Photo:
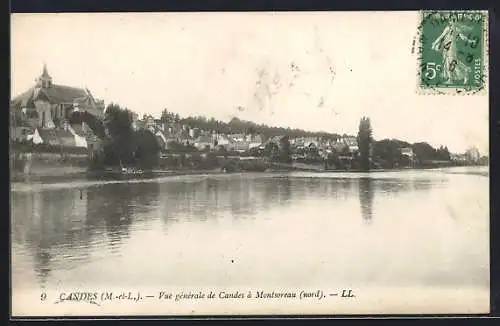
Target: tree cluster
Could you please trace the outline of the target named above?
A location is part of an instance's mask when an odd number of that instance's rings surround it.
[[[108,166],[130,166],[130,165],[145,169],[151,168],[157,165],[158,156],[160,148],[155,136],[149,130],[140,130],[136,131],[132,129],[132,125],[133,113],[129,110],[113,103],[107,106],[104,119],[104,126],[106,131],[106,135],[104,141],[102,163]]]
[[[373,156],[373,160],[379,163],[385,168],[403,167],[408,166],[413,163],[418,166],[421,165],[425,165],[433,161],[450,161],[450,152],[446,146],[441,146],[437,149],[425,142],[411,143],[395,139],[383,139],[374,143]],[[414,155],[413,159],[401,153],[401,148],[408,148],[412,149]]]

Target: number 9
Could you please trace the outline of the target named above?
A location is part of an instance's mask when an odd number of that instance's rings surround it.
[[[45,301],[47,296],[48,295],[44,292],[42,293],[41,294],[40,299],[41,301]]]

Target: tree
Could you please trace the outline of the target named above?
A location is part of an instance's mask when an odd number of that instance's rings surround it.
[[[441,148],[437,149],[436,154],[438,160],[449,161],[450,159],[450,154],[448,148],[445,146],[441,146],[439,147]]]
[[[367,171],[370,169],[370,149],[372,145],[373,140],[372,135],[372,129],[371,125],[370,118],[366,117],[362,117],[359,124],[359,129],[357,138],[360,156],[360,162],[362,170]]]
[[[282,138],[281,136],[279,143],[280,143],[279,148],[279,158],[280,162],[285,163],[291,163],[292,159],[291,158],[291,150],[290,146],[289,137],[287,136],[283,136]]]
[[[174,122],[174,114],[170,112],[166,109],[163,109],[160,119],[163,123],[170,123]]]
[[[328,168],[332,166],[338,167],[340,165],[339,158],[339,154],[335,148],[334,147],[331,151],[331,153],[329,153],[325,162],[325,166]]]
[[[114,138],[124,135],[131,134],[132,128],[133,115],[131,111],[125,108],[122,108],[117,104],[110,103],[107,108],[104,119],[104,123],[109,135]]]
[[[149,169],[155,166],[158,162],[158,156],[160,149],[160,147],[156,138],[149,130],[141,130],[134,132],[133,139],[133,150],[134,164],[144,169]]]
[[[263,153],[264,156],[270,158],[271,161],[276,161],[279,157],[279,147],[273,142],[268,142],[265,147]]]
[[[416,156],[419,163],[419,164],[423,164],[427,161],[435,160],[436,158],[436,150],[429,144],[425,142],[420,142],[412,145],[413,152],[414,152]]]
[[[373,142],[373,159],[378,163],[384,168],[393,168],[399,166],[405,166],[409,165],[409,161],[401,154],[401,148],[408,147],[412,147],[409,143],[401,141],[394,139],[385,139],[378,141]]]
[[[133,116],[131,111],[127,109],[123,109],[117,104],[110,103],[106,109],[104,120],[104,124],[109,138],[104,148],[105,150],[105,155],[108,159],[106,163],[114,165],[120,163],[129,164],[133,162],[133,133],[132,126]]]

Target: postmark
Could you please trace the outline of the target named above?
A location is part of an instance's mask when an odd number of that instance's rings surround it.
[[[487,88],[488,79],[487,72],[488,63],[487,58],[487,36],[488,16],[486,11],[422,11],[419,26],[419,49],[418,76],[418,89],[420,93],[429,94],[483,94]]]

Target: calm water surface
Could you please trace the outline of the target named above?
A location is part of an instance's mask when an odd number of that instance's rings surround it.
[[[464,286],[489,290],[489,177],[468,173],[471,169],[447,169],[443,170],[397,172],[364,174],[344,173],[320,174],[295,173],[289,174],[246,174],[176,177],[138,182],[96,182],[86,181],[50,184],[12,184],[12,286],[14,290],[48,288],[56,286],[234,286],[287,287],[332,284],[360,286],[457,287]]]

